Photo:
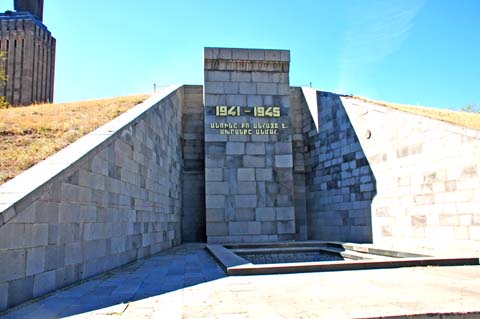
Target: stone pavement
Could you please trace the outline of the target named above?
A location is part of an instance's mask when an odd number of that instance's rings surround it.
[[[446,267],[423,267],[377,270],[366,270],[258,276],[227,277],[200,244],[187,244],[167,251],[147,259],[142,260],[51,295],[4,314],[1,318],[167,318],[219,318],[355,318],[405,315],[446,312],[478,312],[468,318],[480,318],[480,266]],[[462,318],[465,316],[446,316],[443,318]],[[440,318],[440,315],[427,318]]]

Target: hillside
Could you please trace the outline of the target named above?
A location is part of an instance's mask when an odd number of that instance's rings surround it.
[[[144,101],[149,95],[134,95],[129,96],[106,99],[68,103],[54,104],[45,104],[5,109],[0,109],[0,185],[73,142],[104,124],[136,105]]]
[[[363,97],[357,96],[353,96],[353,98],[361,100],[367,102],[373,103],[398,110],[415,114],[446,122],[457,125],[463,126],[469,128],[480,130],[480,113],[474,113],[441,109],[426,107],[407,105],[381,101],[377,101]]]

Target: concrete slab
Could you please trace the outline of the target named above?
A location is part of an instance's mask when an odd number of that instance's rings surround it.
[[[224,273],[201,245],[183,245],[176,248],[134,263],[66,290],[60,291],[47,297],[16,308],[7,313],[0,314],[0,318],[212,318],[406,318],[467,318],[480,318],[480,266],[432,267],[418,267],[390,269],[303,273],[296,274],[226,277]],[[115,289],[121,287],[133,287],[139,284],[136,294],[114,295]],[[182,270],[169,273],[175,268]]]
[[[305,241],[307,242],[291,242],[248,244],[212,245],[206,245],[206,249],[217,260],[228,275],[236,276],[241,275],[256,275],[279,274],[306,272],[335,271],[377,269],[423,266],[453,266],[480,265],[479,257],[440,257],[428,256],[415,253],[383,249],[370,245],[330,242]],[[329,253],[338,254],[346,259],[356,259],[354,260],[326,261],[294,262],[288,262],[264,264],[252,264],[235,253],[250,253],[301,252],[315,250]]]

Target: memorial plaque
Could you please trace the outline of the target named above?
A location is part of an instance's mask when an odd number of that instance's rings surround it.
[[[285,50],[265,50],[214,48],[205,48],[204,65],[205,143],[207,239],[209,243],[246,242],[260,242],[284,240],[293,240],[295,236],[295,216],[293,194],[293,167],[289,74],[290,52]]]

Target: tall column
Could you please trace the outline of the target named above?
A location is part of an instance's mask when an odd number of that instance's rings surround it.
[[[283,50],[266,50],[211,48],[205,48],[204,65],[205,145],[207,238],[209,243],[242,242],[262,242],[284,240],[293,240],[295,236],[295,216],[293,194],[293,171],[289,73],[290,52]]]

